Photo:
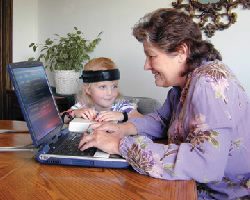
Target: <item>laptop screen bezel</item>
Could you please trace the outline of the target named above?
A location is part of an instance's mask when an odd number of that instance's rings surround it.
[[[59,133],[63,126],[63,123],[61,118],[59,112],[54,96],[51,89],[45,69],[42,62],[34,61],[23,61],[25,62],[10,63],[7,68],[10,75],[11,80],[17,97],[23,116],[27,124],[34,146],[38,147],[39,146],[48,143],[48,141],[50,141]],[[42,67],[45,73],[45,77],[46,81],[48,87],[53,100],[53,102],[58,113],[58,118],[60,122],[58,126],[56,127],[46,135],[40,139],[38,140],[36,139],[34,130],[31,124],[31,122],[27,113],[27,111],[24,106],[23,100],[20,94],[20,91],[13,70],[17,68],[35,68],[38,67]]]

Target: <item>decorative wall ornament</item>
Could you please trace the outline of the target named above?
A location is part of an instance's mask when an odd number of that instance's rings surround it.
[[[235,23],[237,18],[237,14],[234,12],[232,12],[232,9],[236,8],[240,5],[241,6],[245,9],[250,9],[250,0],[177,0],[176,2],[172,2],[172,5],[174,8],[183,10],[190,14],[200,27],[209,38],[213,36],[215,32],[215,31],[220,30],[220,31],[228,28],[230,25]]]

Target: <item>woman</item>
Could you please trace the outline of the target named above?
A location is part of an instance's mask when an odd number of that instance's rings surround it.
[[[132,119],[128,122],[120,125],[106,124],[97,127],[92,135],[84,136],[79,145],[80,150],[95,146],[107,152],[119,154],[125,158],[137,172],[154,177],[170,180],[194,180],[198,183],[199,199],[250,199],[250,162],[249,158],[250,144],[250,107],[249,100],[245,92],[230,70],[221,62],[222,58],[220,54],[213,45],[202,39],[201,31],[188,15],[173,9],[159,9],[147,15],[136,24],[133,30],[133,34],[143,45],[146,56],[144,70],[150,70],[154,75],[156,85],[162,87],[173,86],[168,93],[167,99],[162,107],[154,113],[146,115],[142,118]],[[168,145],[154,143],[151,139],[168,137]]]

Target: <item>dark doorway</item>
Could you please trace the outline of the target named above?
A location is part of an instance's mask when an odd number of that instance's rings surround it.
[[[6,91],[11,88],[10,80],[8,74],[7,75],[6,65],[11,62],[12,62],[12,44],[13,16],[13,0],[0,0],[0,55],[0,107],[0,119],[6,119],[7,111],[8,113],[6,106]]]

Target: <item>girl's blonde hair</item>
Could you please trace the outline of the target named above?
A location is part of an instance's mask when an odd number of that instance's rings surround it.
[[[84,65],[83,70],[86,71],[92,71],[103,70],[107,70],[116,69],[117,68],[115,63],[109,58],[104,57],[100,57],[98,58],[94,58]],[[80,89],[77,94],[76,97],[77,102],[81,103],[79,104],[86,105],[87,107],[91,107],[95,104],[94,103],[92,99],[86,92],[86,90],[94,83],[83,83],[82,87],[80,87]],[[119,98],[120,96],[120,92],[118,96]]]
[[[110,58],[100,57],[99,58],[95,58],[91,59],[88,63],[85,64],[83,69],[87,71],[93,70],[91,71],[101,70],[105,70],[116,69],[116,65],[115,64]]]

